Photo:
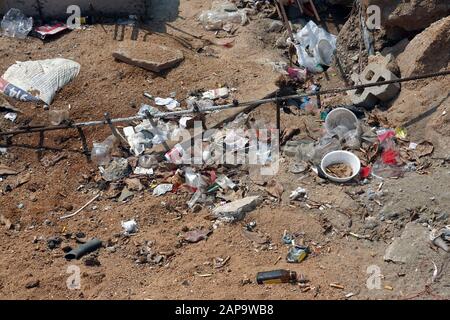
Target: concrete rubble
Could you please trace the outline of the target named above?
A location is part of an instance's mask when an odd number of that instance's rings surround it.
[[[262,200],[260,196],[251,196],[231,202],[215,208],[213,211],[214,215],[220,218],[223,218],[227,220],[236,221],[242,220],[248,212],[253,211],[260,204]]]
[[[170,49],[164,46],[149,43],[125,40],[121,42],[119,46],[112,54],[114,58],[123,62],[154,72],[160,72],[174,67],[184,59],[183,51]]]
[[[429,235],[430,231],[425,227],[417,223],[408,223],[405,228],[401,236],[393,241],[387,248],[384,255],[384,261],[391,261],[395,263],[414,263],[420,260],[420,258],[424,256],[429,249]]]

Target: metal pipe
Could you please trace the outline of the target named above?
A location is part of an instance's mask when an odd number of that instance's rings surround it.
[[[248,106],[289,100],[312,96],[333,94],[383,85],[413,81],[429,78],[450,75],[450,70],[446,70],[440,72],[391,80],[359,85],[343,88],[337,88],[314,92],[284,96],[280,96],[251,101],[234,103],[225,105],[206,107],[200,110],[199,111],[204,113],[208,112]],[[37,132],[58,130],[67,129],[75,129],[79,127],[88,127],[92,126],[109,125],[104,119],[100,121],[91,121],[71,124],[71,125],[62,126],[36,127],[28,128],[7,132],[0,132],[0,136],[16,135]],[[168,112],[160,112],[153,115],[153,118],[168,118],[189,115],[198,112],[192,109],[191,110],[187,110]],[[140,121],[147,118],[144,114],[130,117],[111,119],[111,123],[119,123],[123,122],[128,123],[135,121]]]
[[[95,238],[83,244],[72,250],[65,255],[65,258],[68,260],[78,259],[85,255],[98,249],[102,246],[102,241]]]

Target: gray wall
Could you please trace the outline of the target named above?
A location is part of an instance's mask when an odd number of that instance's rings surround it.
[[[69,16],[66,13],[67,7],[71,5],[79,5],[82,11],[82,15],[93,15],[89,8],[91,3],[97,13],[103,16],[110,17],[116,17],[121,16],[125,17],[132,14],[157,21],[174,21],[178,15],[178,9],[180,0],[0,0],[0,14],[4,14],[12,7],[22,10],[26,15],[30,16],[39,17],[38,2],[40,5],[43,18],[63,18]]]

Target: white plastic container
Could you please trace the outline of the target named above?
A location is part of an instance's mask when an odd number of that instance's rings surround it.
[[[361,167],[360,159],[354,154],[350,152],[341,150],[339,151],[334,151],[329,153],[324,156],[321,162],[321,168],[323,172],[331,181],[343,183],[351,180],[359,174]],[[352,170],[352,175],[348,177],[342,178],[335,177],[330,175],[326,173],[326,168],[331,165],[336,164],[340,164],[338,163],[342,163],[350,166]]]
[[[341,126],[345,126],[349,131],[352,130],[357,129],[358,125],[358,120],[355,114],[351,111],[345,108],[336,108],[330,112],[327,116],[325,120],[325,127],[327,132],[331,133],[336,127]]]

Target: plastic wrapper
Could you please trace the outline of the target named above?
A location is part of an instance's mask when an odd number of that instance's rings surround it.
[[[398,148],[395,142],[395,131],[383,129],[378,131],[377,135],[380,142],[381,154],[380,158],[374,163],[372,170],[372,175],[379,178],[390,178],[399,177],[403,175],[405,171],[400,158],[400,153]]]
[[[31,17],[27,18],[19,9],[11,8],[6,14],[3,18],[1,24],[1,33],[6,36],[21,39],[25,39],[33,27],[33,18]]]
[[[319,142],[314,148],[314,152],[312,158],[312,162],[315,164],[320,164],[321,161],[324,156],[329,153],[333,151],[341,150],[342,148],[341,144],[340,143],[337,139],[328,137],[327,136],[322,138]]]

